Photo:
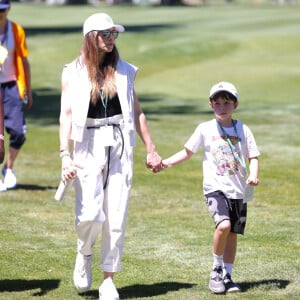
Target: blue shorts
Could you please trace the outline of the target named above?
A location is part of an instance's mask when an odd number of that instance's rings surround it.
[[[24,113],[23,103],[21,101],[16,81],[11,81],[9,82],[1,83],[1,91],[3,100],[4,118],[4,126],[7,132],[10,136],[10,146],[16,149],[20,149],[23,144],[24,144],[25,140],[25,136],[27,129]]]
[[[231,224],[231,232],[240,234],[244,234],[245,224],[246,226],[247,208],[247,204],[243,203],[243,199],[228,199],[222,191],[215,191],[205,195],[205,201],[208,207],[210,213],[215,223],[216,228],[222,221],[226,220],[230,220]]]

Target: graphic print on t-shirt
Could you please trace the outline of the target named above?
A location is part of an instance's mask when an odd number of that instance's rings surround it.
[[[217,168],[217,175],[224,176],[228,176],[236,174],[238,172],[240,163],[238,159],[234,156],[239,156],[240,158],[240,153],[236,153],[236,147],[235,147],[238,143],[238,138],[234,136],[228,136],[233,146],[232,150],[229,144],[223,136],[219,136],[212,137],[211,149],[211,153],[214,159],[214,162]]]

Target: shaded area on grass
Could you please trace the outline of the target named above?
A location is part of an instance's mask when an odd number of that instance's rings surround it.
[[[39,89],[34,89],[34,104],[30,110],[26,110],[26,116],[39,125],[45,126],[46,125],[59,125],[60,99],[60,91],[55,89],[47,88],[43,88]],[[182,100],[182,104],[176,105],[169,105],[164,102],[168,100],[161,95],[139,95],[139,100],[141,104],[142,108],[146,115],[148,120],[154,120],[159,118],[158,115],[173,114],[182,114],[187,115],[202,114],[212,114],[211,110],[202,110],[200,105],[187,104],[188,102],[187,100],[186,103]]]
[[[33,92],[33,106],[29,110],[25,110],[26,117],[28,117],[36,121],[40,125],[58,125],[59,121],[60,103],[60,90],[44,87],[46,88],[34,89]]]
[[[249,290],[257,287],[264,286],[269,290],[276,288],[279,289],[285,289],[290,283],[290,281],[288,280],[274,279],[267,279],[263,280],[248,282],[240,282],[239,284],[243,292],[245,292]]]
[[[0,281],[0,292],[21,292],[23,291],[39,289],[39,291],[32,294],[32,296],[42,296],[46,294],[51,290],[57,289],[59,287],[60,281],[61,280],[49,279],[36,280],[12,279],[3,279],[1,280]]]
[[[27,36],[33,36],[43,34],[43,35],[48,34],[60,34],[81,33],[82,31],[82,26],[57,26],[55,27],[24,27]],[[137,33],[141,32],[143,33],[149,31],[149,32],[160,31],[163,29],[169,29],[177,27],[177,25],[173,24],[146,24],[144,25],[124,25],[126,32],[133,32]]]
[[[128,286],[118,289],[119,294],[121,299],[146,298],[162,295],[174,291],[178,291],[181,289],[189,289],[195,286],[195,284],[175,282],[162,282],[160,283],[156,283],[147,285],[145,284],[137,284]],[[86,299],[98,299],[99,296],[98,291],[91,291],[80,295]]]
[[[187,283],[173,282],[163,282],[159,283],[156,283],[147,285],[145,284],[137,284],[125,287],[122,288],[118,290],[120,294],[121,298],[127,298],[125,299],[136,298],[151,297],[161,295],[169,293],[167,292],[177,291],[181,289],[189,289],[196,285],[194,284]]]

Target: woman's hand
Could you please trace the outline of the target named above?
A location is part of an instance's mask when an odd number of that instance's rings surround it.
[[[155,150],[154,152],[150,153],[147,154],[147,158],[146,163],[147,168],[151,169],[153,173],[156,173],[160,171],[162,167],[162,163],[161,165],[162,160],[161,158]]]
[[[67,180],[71,180],[75,178],[76,177],[77,171],[75,165],[74,165],[72,160],[70,156],[66,156],[62,157],[62,177]]]

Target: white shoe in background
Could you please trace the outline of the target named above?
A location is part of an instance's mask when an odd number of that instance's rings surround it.
[[[6,189],[14,189],[17,185],[17,180],[15,175],[12,169],[2,169],[2,173],[4,177],[4,181],[3,182]]]

